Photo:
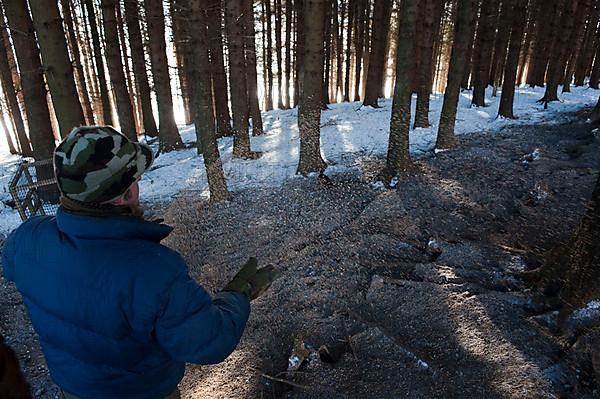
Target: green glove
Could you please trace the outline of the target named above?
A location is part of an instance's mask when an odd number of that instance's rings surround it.
[[[269,265],[259,269],[257,269],[257,258],[251,257],[245,265],[240,270],[228,284],[224,287],[223,291],[234,291],[246,294],[251,301],[262,295],[279,276],[279,274],[272,265]]]

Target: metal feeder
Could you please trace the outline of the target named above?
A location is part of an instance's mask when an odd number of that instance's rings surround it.
[[[54,215],[60,204],[60,194],[54,172],[52,159],[31,162],[25,160],[19,165],[12,179],[9,184],[9,191],[22,220],[24,221],[34,216],[43,215]]]

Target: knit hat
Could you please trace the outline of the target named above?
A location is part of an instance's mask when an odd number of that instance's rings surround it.
[[[111,126],[88,126],[74,128],[69,134],[57,147],[54,154],[54,167],[58,185],[63,196],[79,202],[100,204],[112,201],[125,193],[130,186],[150,167],[154,160],[153,154],[149,146],[131,141]]]

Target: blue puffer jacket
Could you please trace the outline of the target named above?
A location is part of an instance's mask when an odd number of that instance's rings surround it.
[[[15,283],[23,297],[34,327],[39,336],[52,378],[65,391],[83,398],[163,398],[173,391],[183,376],[185,363],[208,364],[221,362],[234,350],[240,339],[250,312],[250,303],[244,294],[224,291],[213,298],[189,277],[187,268],[182,256],[159,243],[172,231],[170,227],[127,216],[99,217],[75,215],[60,208],[56,217],[36,217],[22,224],[6,241],[3,256],[4,276]]]

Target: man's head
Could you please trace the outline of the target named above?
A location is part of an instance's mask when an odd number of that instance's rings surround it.
[[[138,181],[140,177],[151,165],[154,159],[151,149],[146,145],[130,141],[128,138],[110,126],[76,127],[59,145],[55,151],[54,158],[54,165],[58,186],[62,195],[68,199],[86,205],[98,206],[108,204],[118,206],[137,206],[139,202],[139,192]]]

